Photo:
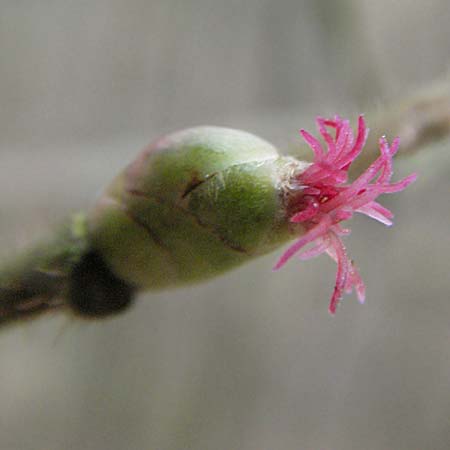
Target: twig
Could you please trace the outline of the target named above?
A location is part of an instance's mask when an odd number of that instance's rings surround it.
[[[81,259],[87,248],[87,234],[84,223],[84,216],[78,215],[56,231],[54,239],[41,244],[24,254],[20,255],[8,263],[0,272],[0,325],[8,324],[20,320],[31,318],[45,312],[63,309],[67,306],[66,300],[67,296],[68,282],[74,267]]]
[[[55,232],[53,239],[10,261],[0,271],[0,326],[31,318],[45,312],[60,310],[70,310],[86,317],[101,317],[120,312],[131,304],[136,289],[116,277],[104,263],[101,257],[90,248],[86,219],[83,214],[79,214]],[[431,144],[449,136],[450,132],[450,82],[445,82],[399,103],[380,110],[370,119],[372,129],[366,149],[361,155],[352,169],[353,174],[358,173],[379,155],[378,138],[385,133],[391,141],[394,136],[401,136],[400,155],[409,155],[421,149],[429,148]]]

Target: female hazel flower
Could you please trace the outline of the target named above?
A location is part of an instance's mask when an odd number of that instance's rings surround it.
[[[361,151],[367,137],[367,129],[361,115],[355,139],[348,121],[337,117],[333,120],[318,119],[317,123],[327,148],[323,149],[319,141],[302,129],[301,134],[314,152],[314,161],[310,163],[283,156],[269,143],[246,132],[218,127],[199,127],[180,131],[159,139],[144,150],[108,187],[88,217],[91,244],[120,279],[141,290],[157,290],[198,282],[217,275],[277,248],[285,242],[301,236],[282,256],[274,269],[279,269],[294,255],[311,242],[315,246],[299,255],[305,259],[327,252],[337,263],[336,283],[329,309],[333,314],[343,293],[355,289],[360,301],[364,301],[364,284],[357,270],[348,258],[341,237],[350,232],[339,223],[350,218],[354,212],[361,212],[390,226],[392,214],[374,200],[380,194],[400,191],[416,178],[412,175],[397,183],[391,184],[392,158],[398,147],[398,138],[390,147],[384,137],[380,141],[381,156],[351,184],[347,184],[349,167]]]
[[[317,118],[318,129],[326,145],[325,151],[320,142],[305,130],[301,130],[301,134],[314,153],[314,161],[308,168],[295,177],[291,203],[292,214],[290,222],[303,224],[307,232],[287,249],[276,264],[274,270],[279,269],[294,255],[303,249],[307,244],[314,243],[313,247],[300,254],[300,259],[308,259],[326,252],[337,264],[336,282],[329,306],[330,313],[334,314],[337,306],[344,293],[350,293],[354,287],[361,304],[365,299],[365,286],[357,269],[347,255],[341,237],[349,234],[351,230],[341,227],[340,222],[351,218],[354,212],[362,213],[388,226],[392,225],[393,213],[374,200],[381,194],[401,191],[416,179],[416,174],[412,174],[397,183],[390,183],[392,175],[392,159],[399,147],[399,139],[395,138],[390,147],[384,135],[379,141],[380,155],[353,183],[347,183],[350,165],[361,152],[369,133],[362,115],[358,119],[358,131],[355,139],[348,120],[343,120],[337,116],[332,120]],[[334,130],[334,137],[329,133],[328,128]]]

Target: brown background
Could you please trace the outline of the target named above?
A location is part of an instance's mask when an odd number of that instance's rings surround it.
[[[87,324],[57,316],[3,331],[0,338],[0,449],[10,450],[63,449],[246,450],[417,450],[450,448],[450,155],[447,143],[399,164],[396,177],[416,169],[421,179],[403,194],[382,201],[396,212],[396,224],[391,230],[359,216],[353,223],[353,236],[346,242],[368,285],[368,303],[361,307],[354,298],[346,298],[336,317],[328,316],[327,306],[334,280],[334,265],[324,257],[304,264],[293,260],[281,273],[270,273],[279,252],[206,284],[175,292],[142,296],[134,310],[116,320]],[[366,112],[445,73],[450,59],[450,3],[446,0],[346,0],[342,1],[310,0],[134,0],[62,1],[0,0],[0,257],[5,257],[40,236],[70,212],[90,205],[94,194],[146,143],[164,132],[204,123],[238,127],[252,131],[285,148],[298,141],[297,128],[311,125],[315,114]]]

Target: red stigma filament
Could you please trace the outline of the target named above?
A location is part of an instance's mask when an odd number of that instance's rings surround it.
[[[273,269],[278,270],[292,257],[302,251],[299,255],[301,260],[310,259],[326,252],[337,264],[335,285],[328,310],[334,315],[338,304],[345,293],[351,293],[354,288],[361,304],[365,299],[365,285],[357,269],[347,255],[346,250],[341,238],[350,233],[349,229],[342,228],[340,222],[350,219],[354,212],[362,213],[388,226],[392,225],[393,213],[374,200],[381,194],[401,191],[416,179],[416,174],[412,174],[397,183],[391,183],[393,158],[399,147],[399,139],[395,138],[390,147],[383,136],[379,141],[380,155],[353,183],[348,183],[348,172],[352,163],[361,152],[368,134],[363,115],[358,118],[358,130],[355,138],[348,120],[344,120],[337,116],[333,119],[316,118],[318,129],[326,145],[325,150],[320,141],[304,130],[299,131],[314,153],[313,163],[304,171],[296,176],[295,183],[298,187],[298,195],[293,206],[295,212],[290,218],[290,222],[301,223],[307,232],[290,246],[281,257]],[[312,244],[312,248],[304,249],[308,244]],[[328,130],[334,131],[334,137]]]

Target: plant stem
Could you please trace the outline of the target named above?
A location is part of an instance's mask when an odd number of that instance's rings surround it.
[[[450,81],[444,81],[403,100],[398,103],[394,103],[370,115],[369,122],[371,126],[371,131],[364,151],[352,167],[353,174],[357,174],[379,155],[378,139],[385,134],[390,142],[397,135],[400,139],[400,147],[398,155],[400,157],[411,155],[418,151],[429,148],[433,144],[449,137],[450,131]]]
[[[80,214],[75,216],[56,231],[53,238],[20,255],[11,261],[4,267],[0,269],[0,326],[36,316],[44,312],[64,309],[67,305],[66,295],[69,280],[72,270],[87,250],[87,235],[84,215]]]

